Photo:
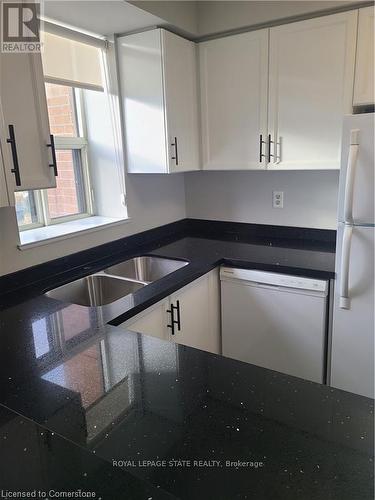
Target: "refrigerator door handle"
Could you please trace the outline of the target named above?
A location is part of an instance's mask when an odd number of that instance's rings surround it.
[[[353,216],[352,212],[353,208],[353,204],[354,186],[356,170],[359,148],[359,130],[358,129],[354,130],[351,130],[350,137],[350,143],[346,175],[345,191],[344,206],[344,221],[349,224],[353,222]]]
[[[353,227],[349,225],[345,225],[344,229],[342,245],[341,265],[340,272],[340,290],[339,307],[342,309],[350,309],[349,284],[350,259],[351,241],[352,237]]]

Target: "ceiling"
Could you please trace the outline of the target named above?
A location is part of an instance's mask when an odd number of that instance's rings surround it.
[[[107,36],[116,33],[122,33],[152,26],[164,24],[162,19],[122,0],[46,0],[44,3],[44,17],[96,34]]]

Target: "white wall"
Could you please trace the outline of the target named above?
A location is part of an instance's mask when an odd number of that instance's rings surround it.
[[[320,228],[336,229],[337,212],[338,172],[295,172],[199,172],[182,175],[129,175],[126,180],[130,221],[118,226],[103,228],[98,231],[70,238],[34,248],[22,250],[18,250],[18,233],[14,208],[0,208],[0,275],[5,274],[76,252],[187,217],[240,222]],[[284,190],[284,209],[272,209],[272,190]]]
[[[259,172],[206,172],[185,174],[186,212],[188,217],[195,218],[265,224],[320,228],[336,229],[338,184],[338,172],[329,171]],[[284,209],[272,209],[272,190],[284,191]]]
[[[15,212],[14,208],[0,208],[0,275],[5,274],[76,252],[149,229],[185,218],[186,214],[185,209],[184,175],[138,175],[128,176],[126,181],[128,196],[128,207],[130,220],[120,225],[101,229],[95,232],[83,234],[45,245],[23,250],[18,250],[18,231]]]

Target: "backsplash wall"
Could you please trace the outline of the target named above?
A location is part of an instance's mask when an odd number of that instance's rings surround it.
[[[109,227],[93,233],[79,235],[39,247],[21,251],[17,248],[18,240],[17,226],[14,209],[4,208],[0,210],[0,275],[15,271],[148,229],[187,217],[252,223],[336,229],[338,183],[339,173],[321,171],[263,172],[200,172],[167,176],[161,175],[129,175],[126,182],[129,202],[130,221],[121,226]],[[272,190],[284,191],[284,209],[272,209]]]
[[[186,211],[187,217],[240,222],[329,229],[337,229],[337,204],[339,171],[286,171],[282,172],[268,171],[241,172],[237,171],[225,172],[206,172],[190,173],[185,175]],[[284,209],[272,208],[272,193],[274,191],[284,191]]]
[[[154,175],[138,175],[127,176],[126,185],[128,200],[129,220],[117,226],[109,226],[90,233],[81,233],[69,238],[48,243],[38,247],[21,250],[18,249],[18,229],[14,207],[0,208],[0,275],[6,274],[96,246],[185,218],[184,175],[169,176],[156,174]]]

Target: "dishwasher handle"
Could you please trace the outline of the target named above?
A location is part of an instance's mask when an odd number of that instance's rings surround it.
[[[297,290],[301,293],[312,293],[310,292],[327,295],[328,293],[328,280],[320,280],[298,276],[289,275],[281,273],[275,272],[262,271],[249,269],[222,267],[220,271],[220,279],[223,281],[242,282],[252,286],[270,287],[276,289],[284,289]]]

